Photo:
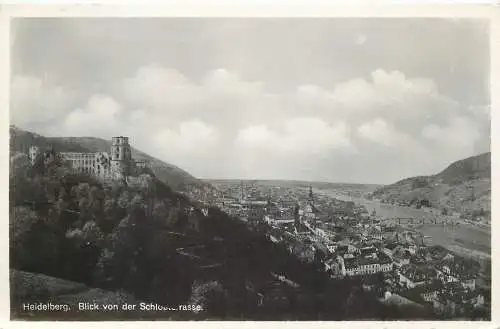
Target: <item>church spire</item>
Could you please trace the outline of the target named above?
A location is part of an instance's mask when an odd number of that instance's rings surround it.
[[[244,183],[245,182],[241,181],[240,191],[241,195],[240,196],[240,200],[241,202],[245,201],[246,197],[245,192]]]

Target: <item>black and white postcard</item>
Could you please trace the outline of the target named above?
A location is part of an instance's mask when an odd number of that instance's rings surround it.
[[[485,6],[453,16],[443,15],[400,15],[321,13],[287,15],[285,9],[274,15],[264,9],[205,15],[150,8],[138,16],[132,7],[124,13],[111,7],[82,8],[84,15],[69,6],[61,8],[32,8],[25,16],[22,9],[10,8],[8,100],[9,115],[8,252],[11,321],[399,321],[492,321],[492,309],[492,148],[492,17]]]

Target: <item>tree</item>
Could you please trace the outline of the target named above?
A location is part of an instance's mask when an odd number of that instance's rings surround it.
[[[169,212],[168,217],[166,221],[166,224],[169,226],[175,226],[179,222],[180,216],[180,211],[178,208],[174,207],[172,207]]]
[[[326,256],[325,252],[319,249],[316,249],[314,255],[314,265],[319,269],[323,270],[324,268],[323,261],[325,260]]]
[[[10,219],[10,231],[11,235],[10,244],[11,266],[15,268],[31,271],[52,274],[55,270],[55,265],[57,262],[57,249],[58,237],[48,224],[39,218],[36,212],[26,207],[16,207],[11,214]]]
[[[9,217],[10,221],[10,229],[9,227],[11,248],[16,246],[15,245],[21,242],[24,237],[29,233],[32,227],[39,219],[35,212],[30,209],[26,207],[17,207],[12,209],[11,213]]]
[[[84,197],[88,197],[89,195],[90,187],[88,183],[80,183],[72,187],[71,191],[71,195],[74,199],[78,200]]]
[[[129,205],[131,211],[143,209],[143,201],[144,203],[142,196],[139,194],[137,194],[133,196],[130,202],[130,207]]]
[[[117,205],[118,207],[123,209],[127,209],[129,205],[130,195],[130,193],[126,190],[124,190],[120,195],[118,199],[117,200]]]
[[[170,214],[170,213],[168,209],[164,200],[161,200],[154,203],[154,207],[151,216],[156,220],[161,221],[159,220],[164,220],[166,217],[167,219]]]
[[[226,302],[228,295],[227,291],[223,288],[222,284],[217,281],[213,281],[203,282],[196,281],[193,283],[191,296],[188,303],[192,305],[201,305],[202,309],[207,311],[210,314],[217,317],[222,317],[225,315],[227,307]]]
[[[15,179],[17,177],[21,177],[26,178],[28,170],[30,167],[30,163],[27,155],[22,153],[17,153],[11,157],[10,160],[10,169],[9,173],[11,179]]]

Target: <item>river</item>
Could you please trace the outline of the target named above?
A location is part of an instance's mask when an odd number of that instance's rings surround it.
[[[491,231],[490,229],[467,223],[459,219],[441,215],[438,210],[418,209],[388,204],[384,204],[375,200],[370,200],[359,197],[354,197],[332,190],[322,190],[318,193],[344,201],[352,201],[358,204],[364,205],[370,213],[376,212],[377,217],[386,218],[413,218],[417,219],[436,218],[443,220],[452,220],[460,225],[439,225],[425,224],[412,227],[412,229],[430,237],[433,244],[441,245],[453,251],[463,255],[482,258],[491,258]]]

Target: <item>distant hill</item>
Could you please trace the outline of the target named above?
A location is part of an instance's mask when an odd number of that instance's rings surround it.
[[[309,181],[287,180],[249,180],[227,179],[207,179],[205,180],[215,186],[220,185],[229,185],[239,184],[242,182],[246,184],[252,184],[262,186],[273,186],[287,188],[307,188],[310,186],[314,189],[321,189],[319,190],[327,189],[351,191],[357,191],[365,193],[372,192],[377,188],[381,187],[381,185],[369,184],[347,183],[339,183],[325,182]]]
[[[453,163],[444,170],[435,176],[435,178],[445,183],[454,185],[463,183],[470,180],[483,179],[483,178],[490,179],[491,175],[491,152],[486,153],[460,160]]]
[[[11,125],[10,128],[10,150],[11,156],[16,152],[27,153],[31,145],[35,145],[44,148],[53,147],[56,151],[63,152],[90,152],[109,151],[111,145],[111,141],[93,137],[45,137],[19,128]],[[158,179],[177,190],[184,190],[186,186],[190,185],[199,186],[207,185],[183,170],[173,165],[166,163],[132,147],[132,156],[137,159],[147,160],[150,164],[152,171]]]
[[[426,206],[453,211],[463,212],[480,211],[481,208],[485,211],[490,211],[491,207],[491,153],[489,152],[454,162],[438,174],[430,176],[420,176],[404,179],[393,184],[382,187],[378,189],[373,193],[373,197],[389,203],[401,203],[407,205],[417,206],[419,204]]]

